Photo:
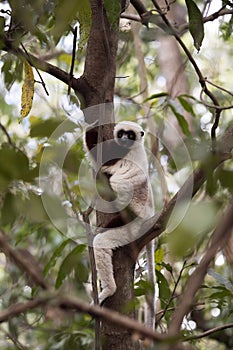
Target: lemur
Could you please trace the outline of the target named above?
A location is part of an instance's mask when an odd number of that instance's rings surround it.
[[[116,289],[116,285],[113,272],[112,257],[113,250],[129,243],[138,238],[140,227],[145,220],[153,216],[154,210],[153,195],[149,178],[147,157],[144,146],[144,131],[137,123],[126,121],[116,124],[113,133],[114,138],[103,142],[101,146],[100,157],[98,157],[98,127],[87,128],[84,138],[84,142],[91,165],[97,173],[100,172],[107,176],[111,189],[117,198],[114,202],[117,213],[114,219],[108,223],[104,230],[96,235],[93,242],[94,252],[97,271],[101,282],[102,290],[99,295],[99,302],[101,306],[104,300],[115,293]],[[147,264],[152,266],[150,279],[155,280],[154,271],[154,255],[153,242],[147,246]]]

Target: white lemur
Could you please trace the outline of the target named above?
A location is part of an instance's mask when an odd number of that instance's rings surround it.
[[[153,196],[148,173],[148,163],[144,145],[144,131],[137,123],[126,121],[118,123],[115,127],[113,134],[115,138],[103,142],[100,150],[98,152],[98,127],[90,128],[86,130],[84,141],[87,150],[87,154],[92,166],[96,172],[101,172],[107,176],[110,186],[117,198],[112,203],[117,213],[112,221],[109,222],[103,232],[96,235],[93,242],[96,267],[101,283],[102,290],[99,295],[99,303],[102,304],[105,299],[115,293],[116,289],[116,284],[114,278],[112,260],[112,253],[114,249],[129,243],[138,238],[140,228],[145,220],[153,216],[154,212]],[[151,243],[147,247],[147,263],[150,268],[149,278],[154,282],[155,278],[154,273],[154,250]]]

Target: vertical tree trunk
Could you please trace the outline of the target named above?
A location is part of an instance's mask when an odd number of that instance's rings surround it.
[[[100,125],[104,123],[108,123],[108,125],[104,125],[102,129],[104,138],[107,139],[111,138],[114,120],[113,105],[113,101],[116,69],[116,60],[118,41],[118,32],[119,26],[113,26],[109,22],[102,0],[91,0],[92,19],[92,23],[90,35],[88,42],[84,73],[81,78],[85,86],[84,94],[83,96],[85,107],[84,113],[86,122],[91,123],[98,121]],[[113,257],[113,261],[117,290],[115,294],[107,300],[104,306],[126,314],[133,317],[133,312],[126,309],[126,305],[133,299],[133,286],[135,259],[133,259],[129,253],[129,248],[124,247],[114,252]],[[126,329],[121,329],[112,324],[103,321],[101,327],[102,350],[132,350],[136,348],[131,335]],[[105,222],[109,222],[109,214],[103,213],[97,211],[97,226],[105,226]],[[118,22],[120,17],[120,10],[119,12]],[[120,0],[112,0],[120,2]]]

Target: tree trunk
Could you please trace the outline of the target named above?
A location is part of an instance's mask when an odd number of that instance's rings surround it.
[[[109,23],[105,9],[101,0],[91,0],[92,20],[92,25],[87,47],[87,52],[85,64],[84,73],[80,79],[84,82],[85,88],[82,92],[85,106],[84,113],[86,123],[94,123],[98,121],[99,125],[103,125],[102,130],[104,139],[112,138],[113,122],[114,124],[113,101],[116,67],[116,60],[118,41],[118,34],[119,24],[116,28]],[[126,314],[133,317],[133,311],[126,308],[127,304],[134,299],[133,291],[134,271],[135,261],[129,253],[129,248],[124,247],[115,251],[113,255],[113,260],[114,270],[117,287],[116,293],[104,303],[104,306]],[[125,329],[119,328],[112,324],[102,321],[101,328],[102,350],[126,350],[137,349],[130,333]],[[104,226],[109,220],[109,216],[113,214],[102,213],[97,211],[97,226]],[[120,10],[119,12],[118,22],[120,17]]]

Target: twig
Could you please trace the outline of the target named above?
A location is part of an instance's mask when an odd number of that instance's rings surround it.
[[[186,260],[185,260],[181,269],[178,277],[176,281],[175,285],[168,301],[165,308],[164,309],[161,315],[157,321],[156,319],[156,327],[158,324],[164,316],[168,310],[171,303],[174,298],[176,290],[180,281],[181,277],[183,272],[186,267]]]
[[[27,257],[23,255],[23,254],[16,250],[11,247],[10,246],[7,241],[7,237],[5,233],[0,229],[0,247],[3,253],[11,258],[20,269],[24,272],[37,284],[41,287],[46,290],[49,289],[49,288],[46,282],[43,278],[43,277],[36,268],[33,264],[31,264]]]
[[[16,347],[17,349],[22,350],[28,350],[29,348],[25,346],[17,339],[11,334],[1,327],[1,333],[2,331],[5,335],[5,336],[9,338]]]
[[[10,136],[5,127],[1,122],[0,125],[0,130],[1,128],[6,137],[8,142],[12,147],[16,148],[16,147],[13,142]]]
[[[204,332],[200,334],[195,335],[188,337],[186,337],[182,340],[185,342],[187,341],[200,339],[208,336],[216,332],[218,332],[225,329],[233,328],[233,323],[229,323],[224,325],[215,327]]]
[[[194,196],[204,183],[207,175],[205,170],[207,160],[212,167],[208,170],[213,172],[220,164],[226,160],[231,158],[231,152],[233,148],[233,124],[225,133],[219,141],[219,147],[220,153],[213,158],[212,154],[209,155],[209,160],[208,158],[200,165],[199,169],[195,170],[188,178],[180,189],[169,202],[165,206],[162,211],[162,212],[148,220],[144,223],[142,235],[134,243],[134,251],[136,245],[139,251],[141,251],[145,245],[155,238],[159,236],[166,228],[167,223],[171,213],[174,207],[178,200],[181,201],[189,199]],[[214,159],[210,163],[210,159]]]
[[[38,68],[34,66],[34,68],[35,68],[38,75],[40,79],[40,83],[41,83],[44,89],[46,94],[47,94],[48,97],[49,95],[49,93],[46,87],[46,85],[38,69],[36,69]],[[29,63],[32,65],[31,61],[30,60],[30,56],[23,44],[22,42],[21,45],[24,51],[28,58]]]
[[[73,78],[74,67],[76,52],[77,35],[77,25],[73,30],[73,43],[72,54],[72,58],[70,70],[69,74],[70,78],[70,80],[68,86],[68,95],[70,95],[71,87],[72,78]]]
[[[192,55],[177,33],[173,27],[170,23],[166,16],[162,11],[156,0],[152,0],[153,3],[156,9],[160,15],[166,25],[169,29],[171,33],[175,38],[179,44],[182,48],[189,60],[198,76],[200,85],[207,96],[213,101],[214,105],[219,106],[220,106],[218,100],[212,92],[207,88],[206,81]],[[215,117],[213,125],[211,129],[212,151],[215,152],[216,150],[216,130],[218,126],[222,109],[223,108],[217,108],[219,109],[215,109]]]
[[[214,83],[210,81],[206,78],[206,82],[220,90],[221,90],[227,93],[228,94],[230,94],[233,98],[233,93],[230,91]]]

